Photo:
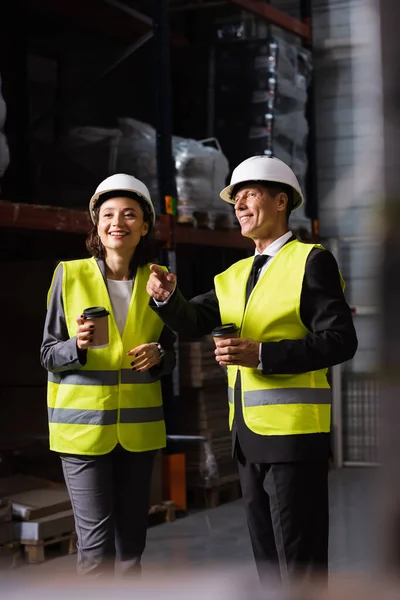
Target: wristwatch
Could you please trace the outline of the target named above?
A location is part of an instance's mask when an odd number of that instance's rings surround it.
[[[160,360],[165,355],[165,351],[161,345],[161,344],[157,342],[153,342],[152,344],[156,346],[157,346],[160,356]]]

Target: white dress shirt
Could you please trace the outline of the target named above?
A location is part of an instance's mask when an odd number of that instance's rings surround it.
[[[259,275],[258,280],[260,279],[267,269],[272,262],[274,258],[286,243],[293,235],[291,231],[289,231],[277,239],[264,249],[262,255],[267,255],[272,257],[262,268]],[[255,256],[261,255],[257,250],[255,252]]]

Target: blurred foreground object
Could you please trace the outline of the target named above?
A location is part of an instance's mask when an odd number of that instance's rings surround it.
[[[181,569],[176,573],[157,571],[137,582],[108,579],[88,579],[80,580],[66,575],[58,576],[46,576],[45,582],[43,576],[29,577],[2,577],[2,593],[7,600],[51,600],[56,596],[60,600],[67,600],[94,597],[99,600],[109,600],[111,593],[114,600],[129,600],[133,597],[143,600],[204,600],[272,600],[345,600],[374,600],[378,597],[383,598],[394,597],[396,587],[393,581],[383,581],[345,576],[337,576],[332,579],[329,590],[322,590],[316,581],[315,585],[283,592],[273,587],[261,590],[256,582],[244,570],[235,568],[235,570],[204,570],[193,572]]]
[[[400,18],[400,3],[396,0],[379,0],[380,12],[383,98],[384,164],[383,166],[384,234],[382,271],[381,332],[381,360],[383,380],[383,429],[381,437],[383,444],[382,448],[384,463],[384,504],[383,508],[384,530],[384,568],[398,577],[400,564],[400,410],[399,402],[400,390],[400,259],[400,238],[399,233],[400,211],[400,87],[398,75],[400,64],[400,49],[397,24]]]
[[[10,158],[9,154],[9,150],[6,137],[2,131],[4,127],[6,118],[6,104],[4,99],[2,95],[1,82],[1,76],[0,78],[0,179],[2,178],[9,164]]]

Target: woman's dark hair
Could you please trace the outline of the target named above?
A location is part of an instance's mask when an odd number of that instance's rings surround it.
[[[269,182],[261,180],[256,180],[252,181],[242,182],[235,185],[230,195],[231,199],[233,199],[241,188],[245,186],[252,185],[260,185],[267,189],[270,195],[274,198],[280,193],[285,193],[288,198],[286,209],[286,220],[288,223],[294,204],[294,191],[292,187],[286,184],[277,182]]]
[[[136,200],[142,209],[144,222],[148,223],[149,229],[147,234],[141,238],[132,258],[130,266],[131,272],[135,271],[137,267],[143,266],[153,261],[156,255],[155,240],[155,233],[153,225],[152,215],[149,207],[146,201],[140,196],[132,192],[122,191],[118,191],[108,192],[101,195],[94,210],[96,217],[96,222],[98,222],[98,217],[100,206],[108,199],[119,197],[127,197]],[[86,241],[86,245],[87,249],[92,256],[98,259],[105,259],[105,248],[101,241],[97,231],[97,225],[93,224],[92,228],[88,234]]]

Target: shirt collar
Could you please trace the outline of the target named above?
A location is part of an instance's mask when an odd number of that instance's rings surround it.
[[[277,239],[264,249],[262,253],[263,255],[267,255],[272,257],[276,256],[281,249],[286,243],[294,234],[290,231],[289,231]],[[260,255],[260,254],[256,249],[255,256]]]

